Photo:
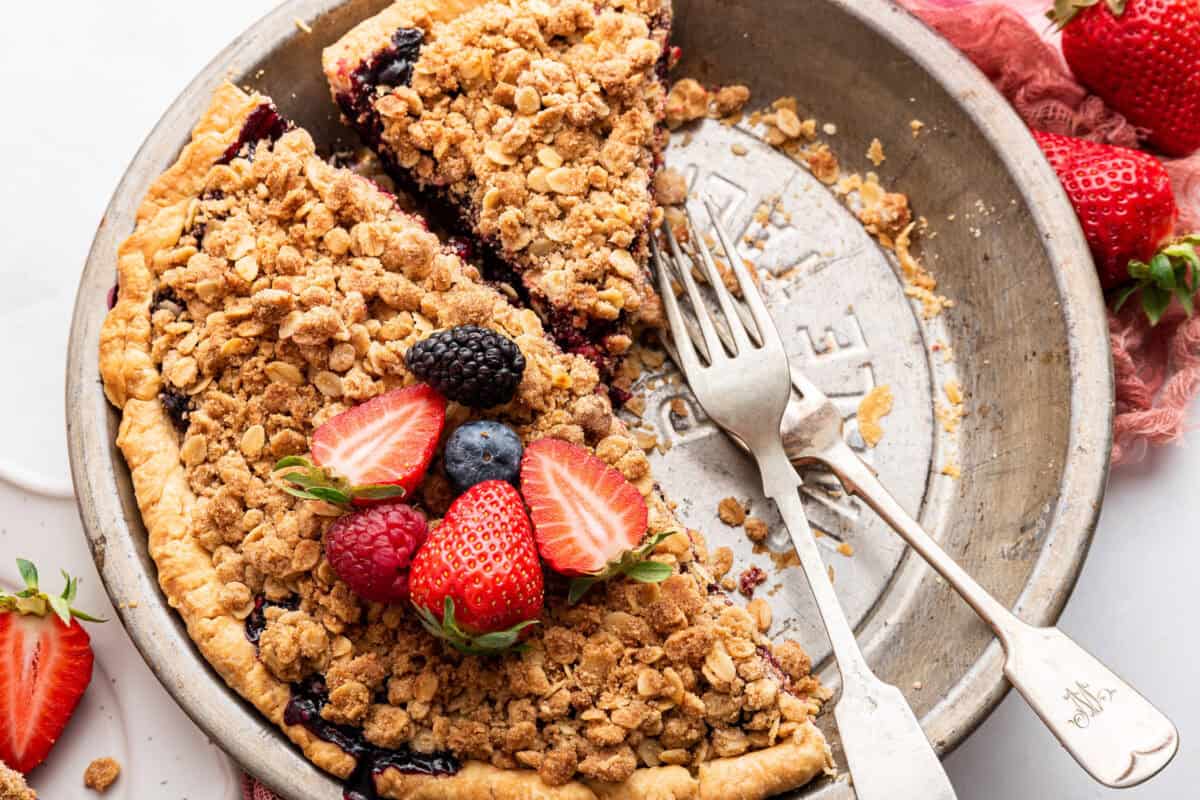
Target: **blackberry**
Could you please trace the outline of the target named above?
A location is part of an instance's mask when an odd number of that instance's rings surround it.
[[[449,399],[470,407],[487,408],[508,403],[512,398],[521,380],[526,360],[513,341],[489,329],[474,325],[463,325],[436,333],[411,347],[405,357],[408,369]]]

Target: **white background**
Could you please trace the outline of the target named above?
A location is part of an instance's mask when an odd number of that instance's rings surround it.
[[[61,386],[68,324],[79,270],[111,191],[143,138],[172,99],[218,50],[273,5],[269,0],[206,0],[201,3],[124,0],[7,3],[0,33],[0,73],[4,81],[0,152],[5,164],[0,181],[0,338],[5,344],[0,397],[0,470],[23,469],[52,489],[68,486]],[[1183,751],[1166,773],[1143,787],[1121,793],[1099,789],[1084,775],[1014,694],[947,763],[962,800],[1085,800],[1114,797],[1178,800],[1200,797],[1200,765],[1191,745],[1200,728],[1200,691],[1197,687],[1197,598],[1200,594],[1200,433],[1188,447],[1159,450],[1140,466],[1120,469],[1113,478],[1094,549],[1061,626],[1165,708],[1182,730]],[[128,771],[109,798],[227,800],[233,795],[232,779],[209,744],[171,704],[139,660],[117,622],[93,628],[105,688],[94,684],[78,717],[47,765],[34,775],[34,783],[52,800],[83,797],[79,776],[90,757],[119,753]],[[85,577],[80,606],[107,611],[71,501],[38,497],[0,484],[0,581],[15,579],[14,556],[36,557],[50,576],[61,566]]]

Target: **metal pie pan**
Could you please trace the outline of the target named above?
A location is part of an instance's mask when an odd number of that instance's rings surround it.
[[[1060,614],[1085,558],[1102,500],[1111,443],[1112,379],[1102,298],[1082,235],[1060,186],[1018,118],[978,71],[922,24],[885,0],[678,1],[674,38],[685,54],[676,72],[709,84],[746,83],[758,105],[785,94],[797,97],[803,113],[837,126],[829,142],[848,170],[876,170],[865,155],[873,137],[883,140],[888,159],[877,169],[885,185],[907,193],[936,236],[925,236],[922,255],[955,305],[933,320],[921,320],[887,257],[824,186],[740,129],[707,122],[667,154],[698,190],[719,198],[739,233],[765,239],[754,255],[769,274],[768,297],[794,359],[844,407],[852,443],[862,447],[852,422],[857,402],[873,385],[890,385],[897,400],[880,446],[863,450],[903,502],[981,582],[1032,624],[1051,624]],[[290,800],[340,799],[339,784],[310,764],[269,722],[229,690],[199,655],[157,586],[127,468],[115,445],[118,416],[104,399],[97,366],[97,345],[118,244],[132,229],[134,210],[151,181],[173,161],[213,88],[226,78],[261,89],[329,151],[355,141],[338,120],[320,71],[319,51],[387,0],[293,0],[269,14],[218,55],[166,111],[120,182],[98,229],[78,290],[67,365],[67,426],[72,469],[82,520],[99,572],[131,638],[159,679],[193,720],[236,760]],[[805,503],[825,539],[837,586],[867,655],[882,677],[905,689],[935,746],[944,754],[963,741],[1007,691],[998,644],[962,602],[872,517],[815,473]],[[773,523],[750,464],[709,425],[695,405],[685,419],[670,413],[673,399],[691,400],[667,374],[649,383],[646,414],[673,446],[654,461],[657,475],[686,522],[708,532],[711,545],[733,545],[739,565],[778,563],[786,546],[777,525],[767,543],[775,558],[716,521],[716,500],[731,493]],[[782,569],[763,588],[776,614],[773,631],[803,640],[831,684],[837,677],[799,571]],[[949,379],[962,384],[967,414],[952,432],[936,412]],[[794,797],[847,798],[854,794],[846,784],[825,782],[797,792]],[[753,213],[765,201],[777,202],[782,214],[761,225]],[[951,462],[962,470],[958,480],[940,473]],[[851,559],[836,550],[843,541],[857,552]],[[911,120],[925,124],[913,137]]]

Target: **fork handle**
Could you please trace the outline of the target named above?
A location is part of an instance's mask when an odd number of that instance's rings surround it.
[[[842,693],[834,713],[858,800],[892,800],[896,798],[919,798],[923,800],[956,800],[956,794],[933,748],[927,740],[919,722],[900,690],[877,679],[866,662],[838,599],[800,500],[798,477],[780,446],[777,453],[772,447],[766,458],[758,458],[767,494],[774,501],[787,528],[814,597],[842,676]]]
[[[1057,628],[1036,628],[1021,621],[974,580],[902,507],[855,452],[843,442],[820,454],[820,459],[836,473],[845,487],[872,508],[958,592],[996,633],[1006,653],[1005,675],[1076,761],[1098,782],[1114,788],[1131,787],[1154,776],[1171,761],[1178,749],[1179,735],[1171,721],[1145,698]]]

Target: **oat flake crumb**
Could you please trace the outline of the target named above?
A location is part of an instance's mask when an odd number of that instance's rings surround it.
[[[84,784],[86,788],[102,793],[106,792],[118,778],[121,770],[120,764],[114,759],[110,757],[104,757],[93,760],[87,768],[84,774]]]
[[[0,760],[0,797],[4,800],[37,800],[37,794],[28,787],[22,775],[8,767]]]
[[[297,28],[301,31],[306,34],[311,34],[313,31],[312,27],[306,22],[299,18],[295,18],[294,21]]]
[[[860,403],[857,412],[857,419],[859,431],[863,439],[869,447],[875,447],[882,438],[884,432],[880,423],[882,419],[891,413],[895,401],[890,387],[886,385],[880,385],[873,388],[863,399]]]
[[[718,503],[718,515],[722,522],[733,527],[741,526],[746,521],[746,509],[735,497],[726,497]]]
[[[867,157],[877,168],[887,159],[881,141],[877,138],[873,138],[871,143],[867,152]]]
[[[910,123],[910,128],[914,139],[918,138],[925,127],[925,123],[918,119],[913,119]]]

